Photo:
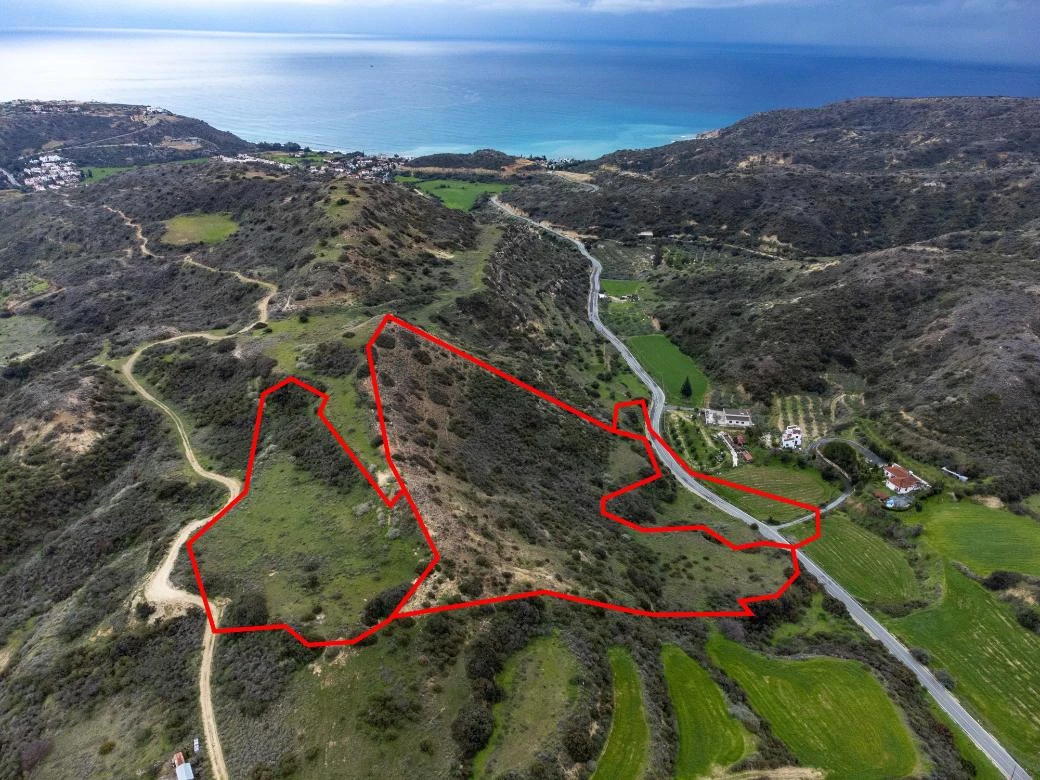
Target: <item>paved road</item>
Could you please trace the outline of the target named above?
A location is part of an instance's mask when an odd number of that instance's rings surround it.
[[[843,603],[851,616],[873,639],[880,641],[893,656],[912,672],[940,706],[960,727],[980,750],[1008,777],[1023,780],[1031,778],[1001,744],[968,713],[959,702],[935,677],[929,669],[916,661],[905,646],[864,608],[852,595],[829,576],[807,555],[800,550],[798,557],[801,567],[820,582],[826,592]],[[587,308],[589,318],[595,329],[619,351],[631,369],[651,393],[650,416],[653,425],[658,431],[666,402],[665,394],[622,341],[602,323],[599,314],[599,294],[602,265],[587,249],[582,241],[531,219],[502,203],[496,196],[491,199],[493,203],[508,214],[549,232],[573,244],[591,264],[590,285]],[[654,451],[680,484],[717,508],[757,529],[765,538],[784,543],[788,541],[778,530],[760,522],[756,518],[718,496],[690,476],[662,445],[653,440]]]

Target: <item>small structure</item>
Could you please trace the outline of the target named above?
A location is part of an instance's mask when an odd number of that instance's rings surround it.
[[[785,449],[796,449],[801,448],[803,435],[802,429],[798,426],[794,425],[789,425],[783,433],[781,437],[781,446]]]
[[[741,456],[745,464],[749,464],[753,462],[753,457],[751,452],[745,450],[741,452]]]
[[[715,425],[725,427],[750,427],[754,424],[749,410],[734,410],[730,411],[725,409],[720,410],[704,409],[705,422],[710,425]]]
[[[746,438],[744,434],[738,434],[735,438],[735,442],[737,446],[742,447],[746,446],[747,442]]]
[[[962,482],[966,482],[970,479],[966,476],[958,473],[944,466],[940,469],[945,473],[956,478]]]
[[[191,765],[185,761],[183,754],[178,752],[173,755],[173,762],[175,769],[177,780],[194,780],[194,774]]]
[[[928,483],[921,479],[911,471],[894,463],[884,467],[885,483],[886,487],[897,495],[903,495],[920,489],[929,487]]]
[[[637,238],[653,238],[654,236],[653,231],[646,230],[648,231],[642,231],[637,234]]]

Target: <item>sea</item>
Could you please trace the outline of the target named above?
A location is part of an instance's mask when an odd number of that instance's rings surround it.
[[[186,31],[0,31],[0,101],[20,98],[94,100],[154,105],[197,118],[252,141],[293,141],[315,148],[418,155],[433,152],[496,148],[510,153],[558,158],[590,158],[618,149],[656,146],[724,126],[754,113],[784,107],[811,107],[860,96],[1040,95],[1040,66],[895,58],[797,46],[693,45],[604,42],[421,40],[342,35],[253,34]]]

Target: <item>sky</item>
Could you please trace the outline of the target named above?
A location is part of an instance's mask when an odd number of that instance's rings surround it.
[[[55,27],[190,29],[248,32],[307,32],[412,37],[522,38],[830,46],[885,54],[955,60],[1040,63],[1040,0],[0,0],[0,29]]]

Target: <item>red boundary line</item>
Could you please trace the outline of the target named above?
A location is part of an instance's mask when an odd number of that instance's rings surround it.
[[[356,644],[396,619],[541,596],[547,596],[633,615],[658,618],[728,617],[754,617],[750,604],[779,598],[802,573],[796,551],[821,537],[821,519],[818,507],[692,470],[652,427],[645,398],[615,404],[612,423],[608,424],[585,413],[394,315],[386,314],[365,346],[386,461],[399,488],[392,496],[386,493],[325,415],[329,395],[295,377],[287,377],[260,394],[243,489],[186,542],[186,547],[211,629],[217,635],[255,631],[284,630],[304,645],[313,648]],[[376,340],[389,324],[393,324],[473,364],[602,430],[643,444],[654,471],[652,475],[601,497],[599,507],[602,515],[639,533],[702,532],[734,551],[765,547],[790,550],[793,574],[773,593],[737,598],[741,609],[716,611],[654,611],[622,606],[547,589],[542,589],[405,611],[404,607],[439,562],[441,557],[423,518],[391,455],[386,423],[376,370],[374,348]],[[318,417],[387,507],[394,507],[402,498],[407,502],[432,553],[432,559],[388,617],[351,639],[309,641],[287,623],[222,628],[216,625],[194,550],[194,544],[217,522],[229,513],[249,493],[265,405],[270,395],[289,385],[295,385],[319,397]],[[642,413],[646,430],[690,476],[804,509],[815,516],[815,533],[798,543],[781,543],[765,539],[738,545],[704,524],[646,527],[638,525],[609,511],[606,506],[612,499],[658,480],[663,475],[650,440],[644,435],[622,429],[619,424],[621,409],[638,406]]]

